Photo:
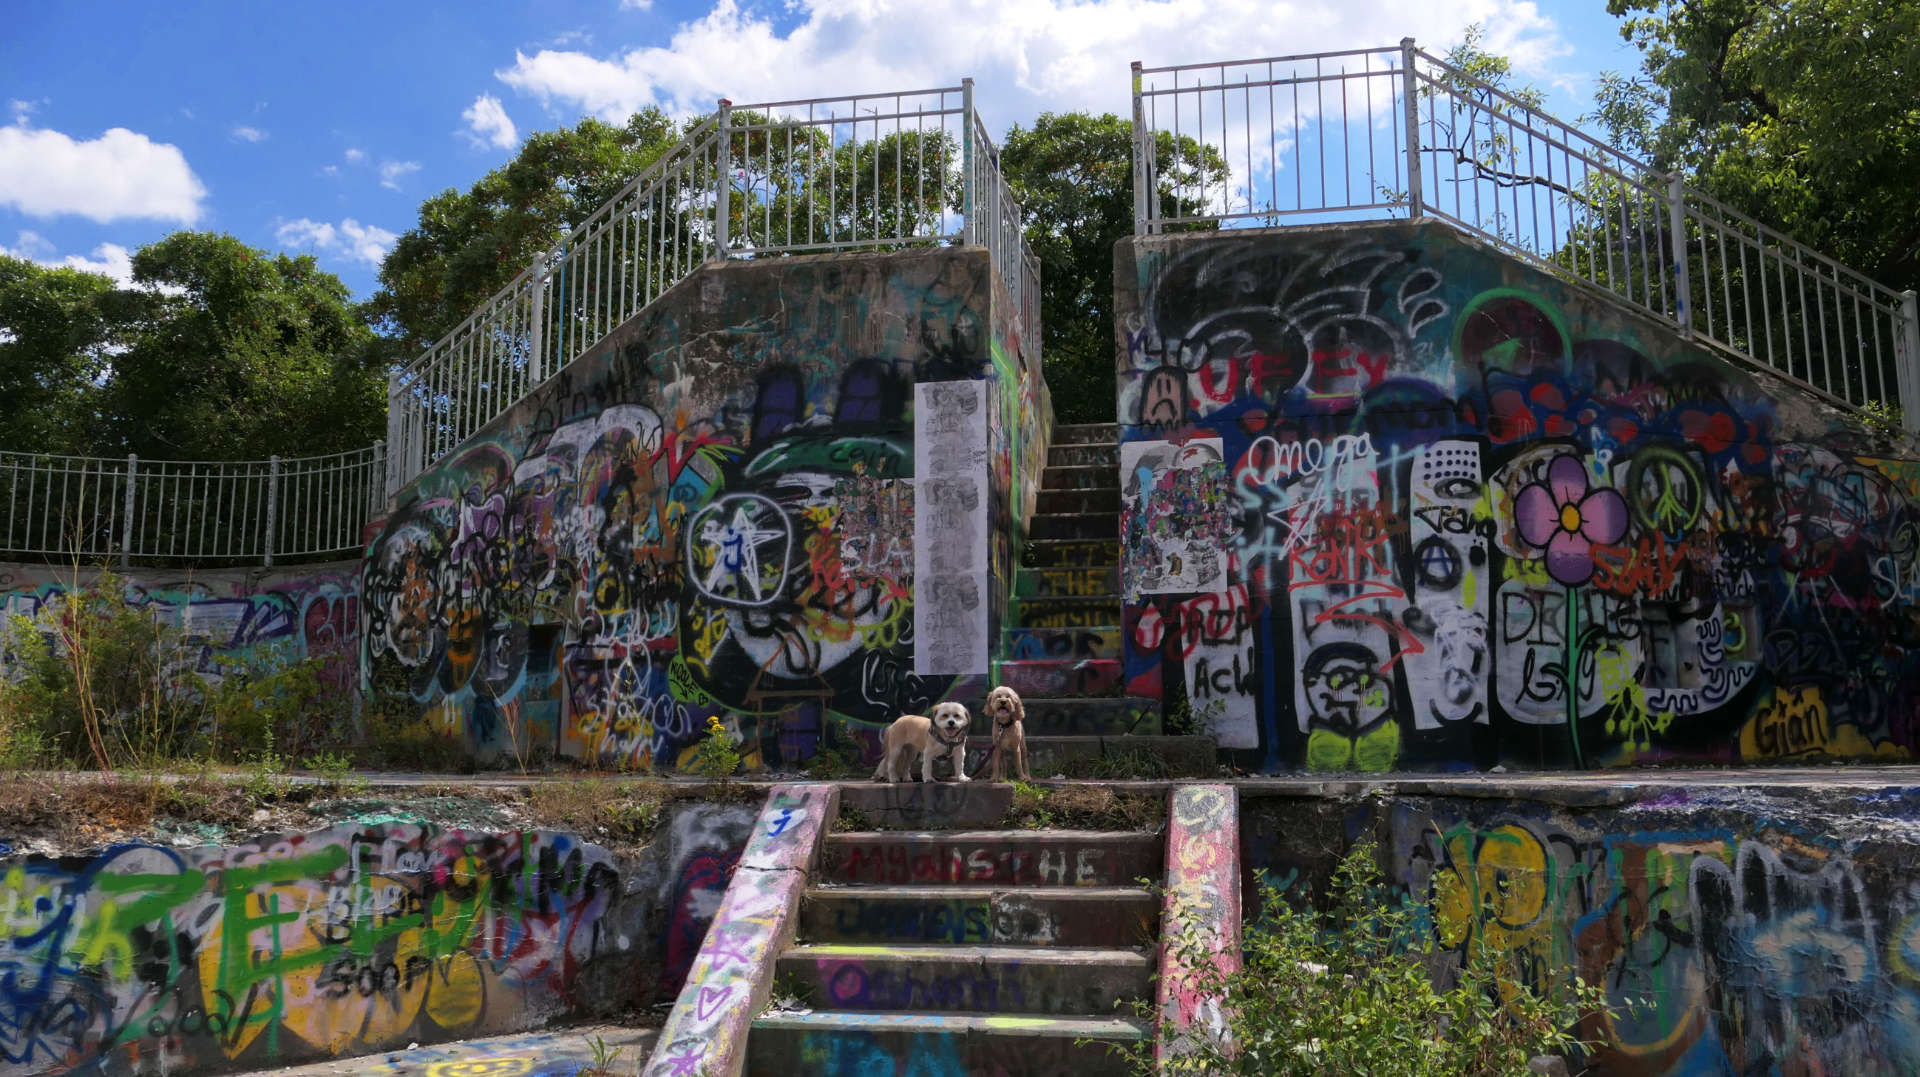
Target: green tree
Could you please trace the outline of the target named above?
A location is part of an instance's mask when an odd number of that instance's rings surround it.
[[[1132,130],[1130,121],[1114,114],[1043,113],[1030,128],[1015,126],[1004,139],[1000,165],[1026,216],[1026,238],[1041,263],[1042,356],[1058,420],[1063,423],[1113,422],[1117,397],[1113,299],[1113,247],[1133,232]],[[1177,150],[1172,134],[1162,132],[1156,148],[1161,200],[1167,217],[1198,211],[1198,200],[1175,201],[1174,190],[1216,187],[1226,178],[1226,164],[1217,151],[1182,137]]]
[[[1899,0],[1608,0],[1608,11],[1623,19],[1621,33],[1642,54],[1641,68],[1634,74],[1609,73],[1599,84],[1596,115],[1617,142],[1642,155],[1660,170],[1680,170],[1703,191],[1897,289],[1920,285],[1920,208],[1911,195],[1911,178],[1920,168],[1920,97],[1912,88],[1920,66],[1920,2]]]
[[[104,375],[127,303],[117,302],[110,278],[69,268],[51,268],[0,255],[0,450],[77,453],[88,449],[91,437],[91,394],[95,381]]]
[[[530,135],[513,160],[487,173],[464,193],[449,188],[422,204],[417,226],[400,236],[379,271],[380,286],[365,307],[369,319],[383,339],[386,360],[406,363],[462,321],[572,227],[581,223],[679,139],[684,129],[657,109],[647,109],[618,127],[590,117],[570,128]]]
[[[213,460],[305,455],[362,448],[381,436],[384,426],[384,383],[378,370],[369,368],[371,339],[340,279],[319,269],[311,256],[270,255],[223,234],[180,232],[139,250],[133,258],[134,282],[148,287],[119,295],[130,310],[95,397],[100,426],[92,449],[105,453],[133,452],[155,458]]]

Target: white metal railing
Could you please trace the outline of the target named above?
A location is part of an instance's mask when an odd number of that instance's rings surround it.
[[[1400,215],[1438,217],[1566,276],[1594,285],[1678,327],[1851,405],[1899,404],[1908,430],[1920,432],[1920,314],[1913,292],[1897,293],[1688,187],[1678,176],[1663,173],[1404,41],[1395,47],[1154,68],[1132,65],[1136,231],[1142,235],[1194,227],[1239,227]]]
[[[418,359],[390,377],[386,490],[398,489],[708,259],[962,243],[987,246],[1022,315],[1030,347],[1037,335],[1037,265],[1023,254],[1019,208],[1009,196],[995,150],[973,106],[972,79],[954,87],[736,106],[722,99],[718,110]]]
[[[0,452],[0,555],[131,561],[261,562],[271,567],[275,560],[359,553],[366,521],[383,505],[384,445],[324,456],[232,462],[162,461]]]

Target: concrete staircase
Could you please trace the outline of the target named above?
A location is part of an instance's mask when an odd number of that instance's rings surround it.
[[[1036,779],[1057,773],[1067,760],[1114,749],[1110,739],[1121,736],[1158,738],[1162,731],[1159,701],[1125,695],[1121,657],[1120,508],[1117,425],[1057,426],[1015,584],[1015,601],[1000,641],[997,682],[1014,687],[1025,701],[1030,765]],[[1202,767],[1211,762],[1211,745],[1181,740],[1129,742],[1153,752],[1190,752]],[[974,731],[983,747],[992,730],[985,715],[977,715]]]
[[[811,1012],[771,1012],[755,1020],[747,1040],[747,1075],[835,1075],[877,1073],[1052,1075],[1099,1072],[1116,1064],[1106,1045],[1150,1037],[1150,1025],[1133,1017],[1132,1001],[1151,998],[1160,905],[1135,879],[1161,878],[1165,839],[1159,833],[961,829],[829,833],[816,881],[802,896],[795,943],[777,959],[774,991],[799,993]],[[1004,815],[1011,787],[976,785],[940,789],[940,810],[921,813],[921,824],[965,826]],[[847,788],[848,797],[897,798],[895,790]]]

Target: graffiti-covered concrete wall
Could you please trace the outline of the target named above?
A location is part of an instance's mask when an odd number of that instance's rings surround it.
[[[1398,223],[1134,239],[1117,248],[1127,681],[1132,693],[1186,699],[1223,745],[1261,769],[1364,770],[1762,762],[1819,756],[1907,758],[1920,731],[1920,640],[1913,539],[1920,524],[1920,467],[1898,448],[1819,405],[1811,393],[1712,355],[1621,306],[1496,253],[1442,225]]]
[[[321,659],[323,678],[340,693],[355,691],[359,626],[359,565],[358,561],[273,569],[170,570],[140,567],[121,575],[129,605],[150,610],[161,620],[182,630],[183,643],[197,650],[194,669],[209,680],[218,680],[233,662],[270,666],[286,660]],[[99,575],[93,570],[7,562],[0,565],[0,643],[14,616],[36,619],[47,602],[74,586],[88,587]],[[6,672],[7,650],[0,645],[0,676]]]
[[[1612,1014],[1583,1024],[1581,1037],[1601,1044],[1589,1071],[1626,1077],[1717,1077],[1724,1074],[1843,1074],[1858,1077],[1920,1073],[1920,870],[1911,825],[1920,789],[1870,787],[1831,789],[1652,786],[1595,796],[1534,782],[1535,788],[1479,789],[1463,796],[1401,790],[1343,800],[1242,790],[1241,828],[1250,916],[1261,880],[1293,894],[1322,893],[1343,851],[1362,838],[1376,843],[1385,877],[1408,896],[1431,903],[1433,928],[1445,967],[1453,968],[1479,939],[1513,958],[1526,981],[1543,987],[1571,970],[1604,989]]]
[[[870,740],[882,723],[950,695],[980,695],[1001,610],[1014,536],[1046,428],[1037,357],[1020,354],[1012,307],[981,249],[947,249],[912,253],[740,261],[703,267],[406,488],[375,530],[364,569],[364,677],[381,699],[403,694],[482,758],[510,749],[631,765],[675,766],[717,717],[738,738],[748,766],[793,766],[836,735]]]
[[[31,855],[0,862],[0,1060],[8,1073],[94,1072],[120,1074],[258,1068],[469,1036],[530,1029],[568,1016],[613,1014],[676,993],[747,839],[753,807],[691,804],[678,807],[655,844],[627,858],[563,832],[458,828],[393,820],[391,811],[313,832],[191,850],[136,842],[69,856]]]

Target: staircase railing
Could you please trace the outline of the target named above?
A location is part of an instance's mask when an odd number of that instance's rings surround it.
[[[387,491],[397,490],[699,266],[713,259],[952,244],[985,245],[1011,292],[1032,352],[1037,350],[1037,263],[1025,254],[1019,207],[1010,196],[995,148],[973,104],[972,79],[952,87],[736,106],[723,99],[716,111],[454,330],[390,379]]]
[[[1537,264],[1599,288],[1676,327],[1851,406],[1898,405],[1908,431],[1920,432],[1920,312],[1913,291],[1895,292],[1540,110],[1405,41],[1393,47],[1154,68],[1132,65],[1136,233],[1409,215],[1441,218]]]
[[[166,461],[0,452],[0,554],[98,562],[117,558],[122,567],[133,561],[243,563],[358,554],[365,522],[383,503],[384,444],[323,456],[220,462]]]

